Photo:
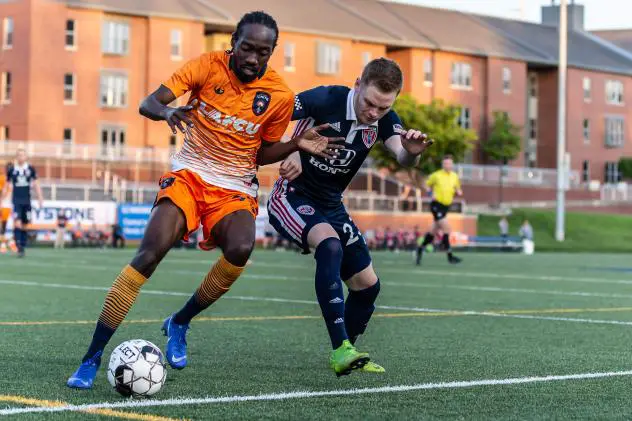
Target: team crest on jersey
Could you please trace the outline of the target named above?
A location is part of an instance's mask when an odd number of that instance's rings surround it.
[[[163,178],[160,182],[160,188],[163,189],[164,189],[170,186],[174,183],[175,179],[175,177],[165,177],[167,178]]]
[[[362,138],[363,142],[367,148],[371,148],[377,139],[377,132],[376,128],[372,127],[367,129],[363,129],[362,134]]]
[[[297,208],[297,211],[301,214],[311,216],[309,215],[314,215],[315,211],[316,210],[312,207],[308,205],[302,205]]]
[[[257,116],[262,115],[267,109],[269,105],[271,97],[268,93],[262,91],[258,91],[255,96],[252,107],[253,113]]]

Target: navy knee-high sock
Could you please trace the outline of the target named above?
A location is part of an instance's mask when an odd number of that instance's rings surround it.
[[[24,242],[25,244],[24,237],[25,237],[24,233],[25,233],[23,229],[18,228],[14,228],[14,238],[16,245],[20,250],[24,248]]]
[[[348,339],[346,331],[344,319],[345,313],[344,294],[340,277],[340,270],[343,254],[342,245],[339,239],[335,238],[327,238],[319,244],[315,251],[314,255],[316,262],[315,288],[318,301],[326,324],[333,348],[338,348],[344,340]]]
[[[345,305],[345,323],[348,335],[352,343],[355,343],[359,335],[363,334],[375,309],[375,302],[380,290],[380,282],[378,278],[376,283],[370,287],[362,290],[350,290]]]

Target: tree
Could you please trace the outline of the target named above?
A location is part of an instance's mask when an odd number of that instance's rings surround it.
[[[627,179],[632,179],[632,158],[628,157],[621,157],[618,164],[620,175],[621,173],[622,178]]]
[[[498,205],[502,204],[502,196],[504,168],[508,161],[515,159],[520,152],[521,146],[520,127],[512,123],[507,113],[500,111],[493,111],[494,122],[491,133],[487,141],[483,144],[482,149],[487,156],[494,161],[499,162],[500,167],[499,172],[499,194]]]
[[[414,167],[402,167],[388,150],[380,142],[372,149],[371,155],[377,168],[387,168],[391,173],[406,172],[411,180],[418,188],[422,186],[424,174],[428,174],[441,167],[442,157],[447,154],[451,154],[457,162],[463,159],[465,152],[472,148],[472,144],[478,139],[476,133],[470,129],[464,129],[459,126],[457,121],[460,111],[460,107],[445,104],[442,100],[435,100],[430,104],[419,104],[415,99],[408,95],[402,95],[395,103],[393,109],[398,113],[404,128],[420,130],[434,140],[434,144],[424,152],[418,165]]]
[[[500,111],[493,111],[494,122],[492,127],[492,131],[487,141],[483,143],[482,147],[485,154],[494,161],[505,164],[509,161],[513,160],[517,157],[521,150],[521,144],[520,127],[512,123],[507,113]]]

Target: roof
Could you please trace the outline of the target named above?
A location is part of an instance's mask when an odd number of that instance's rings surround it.
[[[606,30],[592,31],[592,33],[599,37],[608,41],[627,51],[632,52],[632,29],[621,29],[619,30]]]
[[[558,54],[558,29],[552,26],[464,13],[448,10],[375,0],[275,0],[266,3],[264,10],[276,18],[281,30],[346,38],[354,40],[378,43],[393,47],[423,48],[481,56],[519,60],[534,64],[556,65]],[[159,16],[195,20],[228,28],[234,27],[241,15],[248,11],[261,9],[261,0],[58,0],[74,7],[94,8],[112,12],[146,16]],[[632,75],[632,53],[628,54],[624,49],[632,52],[632,31],[624,31],[620,34],[597,32],[596,35],[581,31],[570,31],[568,41],[569,50],[568,57],[570,66],[591,70]]]

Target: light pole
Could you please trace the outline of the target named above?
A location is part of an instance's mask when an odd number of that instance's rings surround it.
[[[566,129],[566,96],[567,62],[567,0],[560,0],[559,44],[558,90],[558,119],[557,148],[557,191],[556,224],[555,237],[557,241],[564,241],[565,233],[564,222],[565,224],[565,201],[566,167],[565,163],[566,147],[565,143]]]

